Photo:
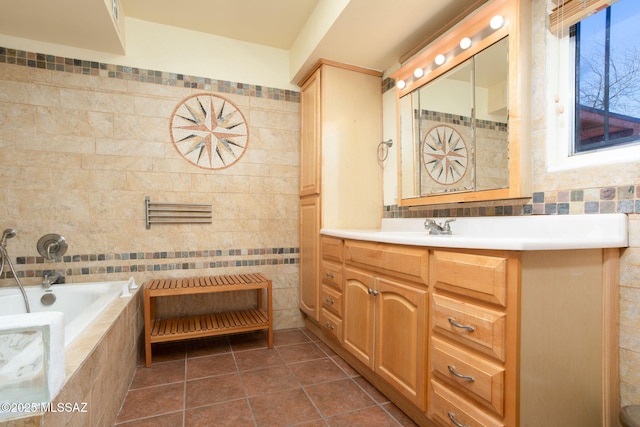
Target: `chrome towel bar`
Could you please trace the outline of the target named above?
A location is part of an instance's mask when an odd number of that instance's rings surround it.
[[[146,228],[150,230],[151,224],[197,224],[212,223],[212,205],[196,204],[166,203],[164,202],[151,202],[149,196],[145,196],[146,214]]]

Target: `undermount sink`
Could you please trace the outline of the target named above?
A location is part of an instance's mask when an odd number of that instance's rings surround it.
[[[359,229],[334,229],[326,228],[321,230],[322,234],[336,237],[401,244],[442,247],[517,250],[544,250],[628,247],[627,215],[623,214],[595,214],[593,215],[542,215],[487,217],[461,217],[450,223],[452,235],[431,235],[424,227],[425,218],[413,218],[383,219],[380,229],[375,230]],[[436,223],[443,223],[446,218],[436,218]]]

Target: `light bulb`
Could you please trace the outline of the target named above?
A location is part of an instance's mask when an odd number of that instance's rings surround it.
[[[401,90],[405,88],[406,86],[406,82],[404,80],[400,80],[396,82],[396,87]]]
[[[495,30],[499,29],[500,28],[504,25],[504,17],[500,15],[497,15],[490,19],[490,27]]]
[[[435,63],[438,65],[443,65],[446,59],[444,55],[442,54],[440,54],[435,57]]]
[[[416,68],[413,73],[416,78],[421,78],[424,74],[424,70],[421,68]]]
[[[468,37],[463,37],[465,38],[461,39],[459,46],[463,49],[468,49],[471,45],[471,39]]]

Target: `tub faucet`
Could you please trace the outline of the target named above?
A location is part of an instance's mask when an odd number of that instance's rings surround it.
[[[42,283],[42,287],[46,289],[49,289],[53,284],[62,283],[64,279],[64,276],[55,272],[49,272],[44,274],[44,277]]]
[[[424,227],[428,230],[430,235],[451,235],[452,231],[450,227],[451,222],[455,221],[455,218],[445,220],[444,224],[439,224],[434,221],[436,220],[430,219],[426,219],[424,223]]]

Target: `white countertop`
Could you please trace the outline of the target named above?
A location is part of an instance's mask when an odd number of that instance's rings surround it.
[[[381,229],[346,229],[322,228],[320,234],[341,238],[400,244],[435,247],[513,250],[550,250],[628,247],[628,217],[624,214],[586,214],[584,215],[538,215],[487,217],[467,217],[457,218],[451,225],[452,235],[430,235],[424,228],[425,218],[414,218],[382,219]],[[446,218],[434,218],[437,223],[442,223]]]

